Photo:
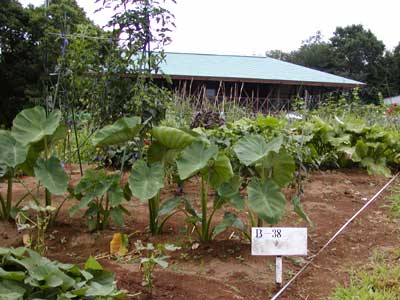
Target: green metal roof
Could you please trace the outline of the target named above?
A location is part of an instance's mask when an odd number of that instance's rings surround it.
[[[352,86],[363,85],[363,83],[342,77],[319,71],[268,57],[227,55],[205,54],[179,53],[167,52],[165,61],[160,67],[163,73],[172,77],[191,78],[214,79],[238,79],[242,81],[266,81],[296,84],[304,84],[311,83],[324,85],[341,86]]]

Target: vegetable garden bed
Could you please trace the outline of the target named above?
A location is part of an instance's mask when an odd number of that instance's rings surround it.
[[[171,243],[182,248],[170,254],[169,265],[167,269],[156,268],[153,295],[153,299],[259,299],[272,295],[275,290],[274,281],[274,258],[251,257],[249,244],[238,239],[239,233],[232,228],[209,243],[199,244],[194,235],[187,232],[184,221],[186,217],[183,213],[178,213],[169,220],[162,235],[154,237],[148,234],[148,214],[147,205],[138,201],[127,202],[124,206],[131,214],[125,218],[125,225],[122,229],[114,225],[100,232],[89,232],[80,212],[71,218],[67,211],[76,202],[70,201],[62,208],[56,225],[48,231],[46,239],[47,247],[46,256],[63,262],[74,263],[84,263],[90,255],[99,259],[103,266],[115,272],[119,287],[129,291],[128,299],[149,299],[148,289],[142,286],[142,273],[139,269],[137,253],[133,252],[135,241],[140,240],[144,243]],[[342,283],[348,280],[347,272],[350,267],[364,264],[376,249],[394,249],[399,243],[398,233],[399,223],[392,219],[387,208],[383,207],[384,200],[380,199],[353,223],[337,241],[324,252],[289,291],[283,295],[282,299],[322,299],[329,296],[337,283]],[[303,205],[316,228],[309,233],[309,255],[314,254],[347,219],[388,180],[384,177],[367,175],[365,171],[354,169],[323,172],[318,171],[311,174],[309,180],[305,183]],[[130,235],[128,253],[125,257],[116,259],[109,256],[110,241],[116,231]],[[22,246],[22,235],[17,232],[15,225],[5,222],[0,226],[0,246]],[[277,225],[282,226],[306,226],[306,222],[297,216],[289,203],[286,207],[287,216]],[[301,266],[305,262],[303,258],[284,259],[284,279],[288,280]],[[199,178],[194,176],[184,188],[184,196],[195,201],[199,200],[198,193]],[[162,191],[161,200],[170,198],[178,189],[172,184]],[[14,185],[14,194],[16,198],[26,191],[18,184]],[[25,184],[32,189],[35,185],[35,178],[24,178]],[[80,180],[80,176],[75,173],[72,177],[72,185],[76,185]],[[216,212],[215,224],[223,218],[222,212]],[[287,196],[295,191],[285,188],[284,192]],[[1,183],[0,192],[4,193],[6,185]],[[54,196],[53,201],[58,204],[62,199]],[[214,194],[210,192],[209,196],[211,200]]]

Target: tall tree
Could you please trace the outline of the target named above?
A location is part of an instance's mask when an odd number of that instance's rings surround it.
[[[370,102],[377,101],[378,97],[378,93],[380,89],[386,82],[385,73],[383,67],[385,46],[383,42],[377,39],[377,37],[369,30],[364,29],[362,25],[353,25],[345,27],[337,27],[332,38],[330,39],[335,67],[334,68],[336,74],[363,82],[367,83],[367,87],[362,90],[362,96],[365,101]]]
[[[37,90],[37,79],[40,69],[39,62],[37,58],[36,45],[37,41],[34,37],[30,25],[30,15],[21,5],[18,1],[12,0],[2,0],[0,7],[0,81],[1,85],[0,94],[0,125],[9,127],[15,115],[22,109],[26,102],[27,97],[35,95]]]
[[[324,41],[320,31],[317,31],[316,35],[312,36],[306,40],[302,42],[301,47],[296,51],[291,52],[290,61],[297,64],[311,68],[327,72],[331,72],[334,71],[335,65],[334,67],[332,56],[332,51],[329,43]]]

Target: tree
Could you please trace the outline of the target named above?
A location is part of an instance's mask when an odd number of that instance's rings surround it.
[[[334,69],[336,74],[342,76],[354,79],[366,83],[367,87],[363,89],[361,95],[364,100],[368,102],[372,102],[377,101],[379,89],[385,84],[386,80],[383,67],[385,45],[369,30],[364,29],[362,25],[353,25],[345,27],[337,27],[333,37],[330,39],[332,52],[334,61]]]
[[[393,96],[398,95],[400,94],[400,42],[397,47],[394,50],[391,56],[391,60],[389,61],[388,66],[390,77],[390,92],[389,96]]]
[[[293,51],[291,56],[290,61],[296,64],[322,71],[329,72],[334,71],[334,67],[332,59],[332,53],[331,48],[329,43],[324,41],[320,31],[317,31],[316,35],[309,37],[307,40],[303,41],[301,47],[297,51]]]
[[[37,78],[40,71],[39,62],[36,55],[36,41],[30,27],[30,17],[28,12],[16,0],[3,0],[0,6],[0,80],[1,84],[0,95],[0,125],[10,127],[15,115],[23,108],[26,103],[26,97],[33,96],[37,93]]]
[[[79,24],[91,24],[90,20],[86,17],[84,12],[77,4],[75,0],[52,0],[48,8],[43,5],[38,7],[29,6],[24,9],[17,0],[2,0],[0,7],[0,79],[2,83],[2,88],[0,92],[0,108],[2,112],[0,119],[0,125],[9,127],[16,114],[26,106],[30,106],[32,102],[43,102],[51,92],[51,88],[43,88],[53,86],[50,73],[56,72],[62,52],[62,46],[68,41],[66,37],[61,37],[62,33],[73,33]]]

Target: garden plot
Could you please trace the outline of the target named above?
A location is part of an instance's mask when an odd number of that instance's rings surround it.
[[[165,228],[163,235],[153,237],[148,234],[148,216],[147,205],[132,200],[124,205],[130,213],[122,229],[114,225],[100,232],[90,232],[82,220],[82,215],[69,216],[68,209],[76,203],[72,202],[63,207],[56,225],[48,231],[46,256],[63,262],[82,263],[91,255],[99,259],[102,264],[116,273],[118,286],[129,291],[130,299],[148,299],[148,289],[142,286],[142,277],[134,244],[138,239],[145,243],[168,243],[180,246],[180,250],[170,253],[169,265],[167,269],[156,268],[153,292],[154,299],[259,299],[272,296],[276,289],[274,282],[274,258],[262,257],[251,257],[250,246],[245,240],[239,240],[240,234],[233,228],[211,242],[203,244],[198,243],[195,237],[185,230],[185,214],[179,213],[171,218]],[[388,209],[384,207],[386,196],[382,197],[357,219],[349,227],[325,252],[320,255],[302,277],[283,295],[281,299],[321,299],[329,296],[336,285],[346,281],[349,268],[365,264],[377,249],[394,249],[398,243],[398,223],[391,218]],[[303,205],[314,224],[315,228],[309,232],[309,255],[316,253],[319,249],[354,212],[362,206],[388,179],[380,176],[371,176],[360,170],[339,170],[326,172],[318,171],[313,173],[305,185]],[[129,234],[128,256],[116,259],[109,256],[110,241],[116,232]],[[2,223],[0,238],[0,246],[22,246],[22,236],[17,231],[15,225]],[[284,281],[288,280],[305,262],[307,258],[294,257],[284,259]],[[277,226],[306,226],[305,222],[294,213],[288,203],[287,207],[287,217]],[[184,188],[184,195],[194,200],[198,198],[198,180],[195,176]],[[162,200],[168,198],[176,192],[176,186],[170,185],[161,195]],[[25,178],[26,185],[33,187],[35,182],[34,178]],[[17,184],[14,191],[16,195],[24,193],[24,189]],[[74,174],[72,180],[72,184],[79,182],[81,176]],[[215,223],[224,217],[221,212],[216,212]],[[289,196],[293,191],[285,188],[284,193]],[[0,191],[4,193],[5,187],[2,183]],[[214,193],[210,192],[208,196],[212,199]],[[54,202],[59,202],[62,198],[55,198]]]

